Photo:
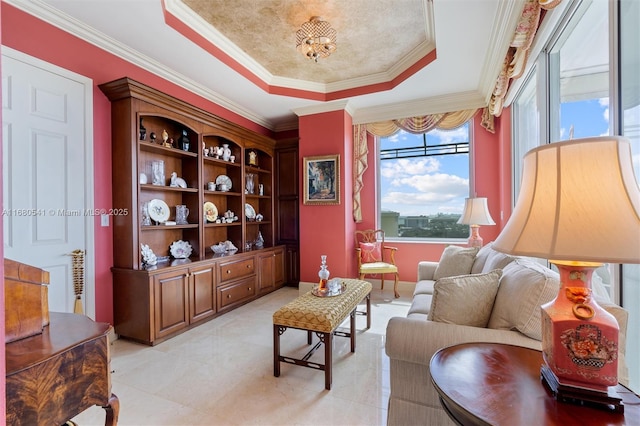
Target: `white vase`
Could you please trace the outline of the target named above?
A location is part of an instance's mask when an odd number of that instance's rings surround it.
[[[223,144],[223,160],[225,161],[229,161],[231,156],[231,149],[230,149],[228,144]]]

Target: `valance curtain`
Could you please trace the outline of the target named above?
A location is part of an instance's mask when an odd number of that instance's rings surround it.
[[[354,125],[354,153],[353,176],[353,216],[356,223],[362,222],[362,214],[360,200],[360,193],[364,185],[362,177],[368,166],[367,161],[368,148],[367,143],[367,133],[382,137],[388,137],[401,130],[416,134],[425,133],[435,128],[446,130],[452,130],[464,124],[477,113],[478,109],[473,109],[454,112],[443,113],[365,124]]]
[[[504,105],[504,101],[510,81],[521,77],[524,71],[526,65],[533,40],[540,23],[540,17],[543,9],[548,10],[555,8],[563,0],[528,0],[525,5],[514,34],[514,36],[504,60],[501,71],[496,81],[488,106],[483,110],[481,124],[486,129],[492,133],[495,133],[494,118],[500,116]]]

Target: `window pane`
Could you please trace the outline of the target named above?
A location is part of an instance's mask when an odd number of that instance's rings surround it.
[[[594,1],[579,10],[567,27],[552,50],[550,62],[551,98],[551,142],[555,141],[609,134],[609,44],[608,1]]]
[[[638,25],[640,21],[640,3],[636,0],[624,0],[619,3],[620,11],[620,37],[621,91],[620,95],[622,111],[622,134],[630,140],[632,148],[636,178],[640,178],[640,54],[638,45],[640,39],[640,29]],[[640,265],[622,265],[622,304],[629,312],[629,317],[627,333],[627,346],[626,353],[629,367],[630,387],[636,392],[640,392],[640,363],[636,361],[640,358]]]
[[[417,135],[402,131],[380,140],[380,223],[388,237],[413,238],[469,238],[469,226],[456,224],[462,212],[465,198],[469,196],[469,123],[457,129],[449,131],[434,130],[424,135]]]
[[[512,157],[513,159],[513,176],[514,200],[516,200],[519,193],[522,171],[522,159],[527,152],[536,147],[541,143],[540,132],[540,121],[539,117],[540,111],[538,105],[537,74],[536,70],[534,69],[523,86],[520,92],[514,102],[513,108],[514,132],[514,140]]]

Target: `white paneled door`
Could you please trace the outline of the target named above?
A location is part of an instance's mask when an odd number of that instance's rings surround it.
[[[5,257],[50,271],[49,311],[73,312],[75,300],[71,253],[75,250],[85,250],[84,293],[82,298],[83,312],[92,317],[94,313],[93,247],[93,198],[91,157],[92,135],[87,131],[91,126],[91,84],[67,72],[14,51],[3,48],[2,63],[3,204],[4,250]]]

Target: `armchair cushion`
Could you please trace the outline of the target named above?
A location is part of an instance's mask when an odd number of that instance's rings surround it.
[[[495,270],[488,273],[447,277],[437,280],[434,286],[434,292],[431,306],[428,316],[428,320],[453,324],[481,327],[486,327],[491,314],[502,274],[502,270]]]
[[[437,280],[441,278],[469,274],[473,265],[478,248],[473,247],[467,248],[456,246],[447,246],[443,252],[436,268],[433,279]]]
[[[378,242],[360,242],[359,245],[360,250],[361,262],[364,263],[378,262],[382,261],[382,257],[381,244]]]

